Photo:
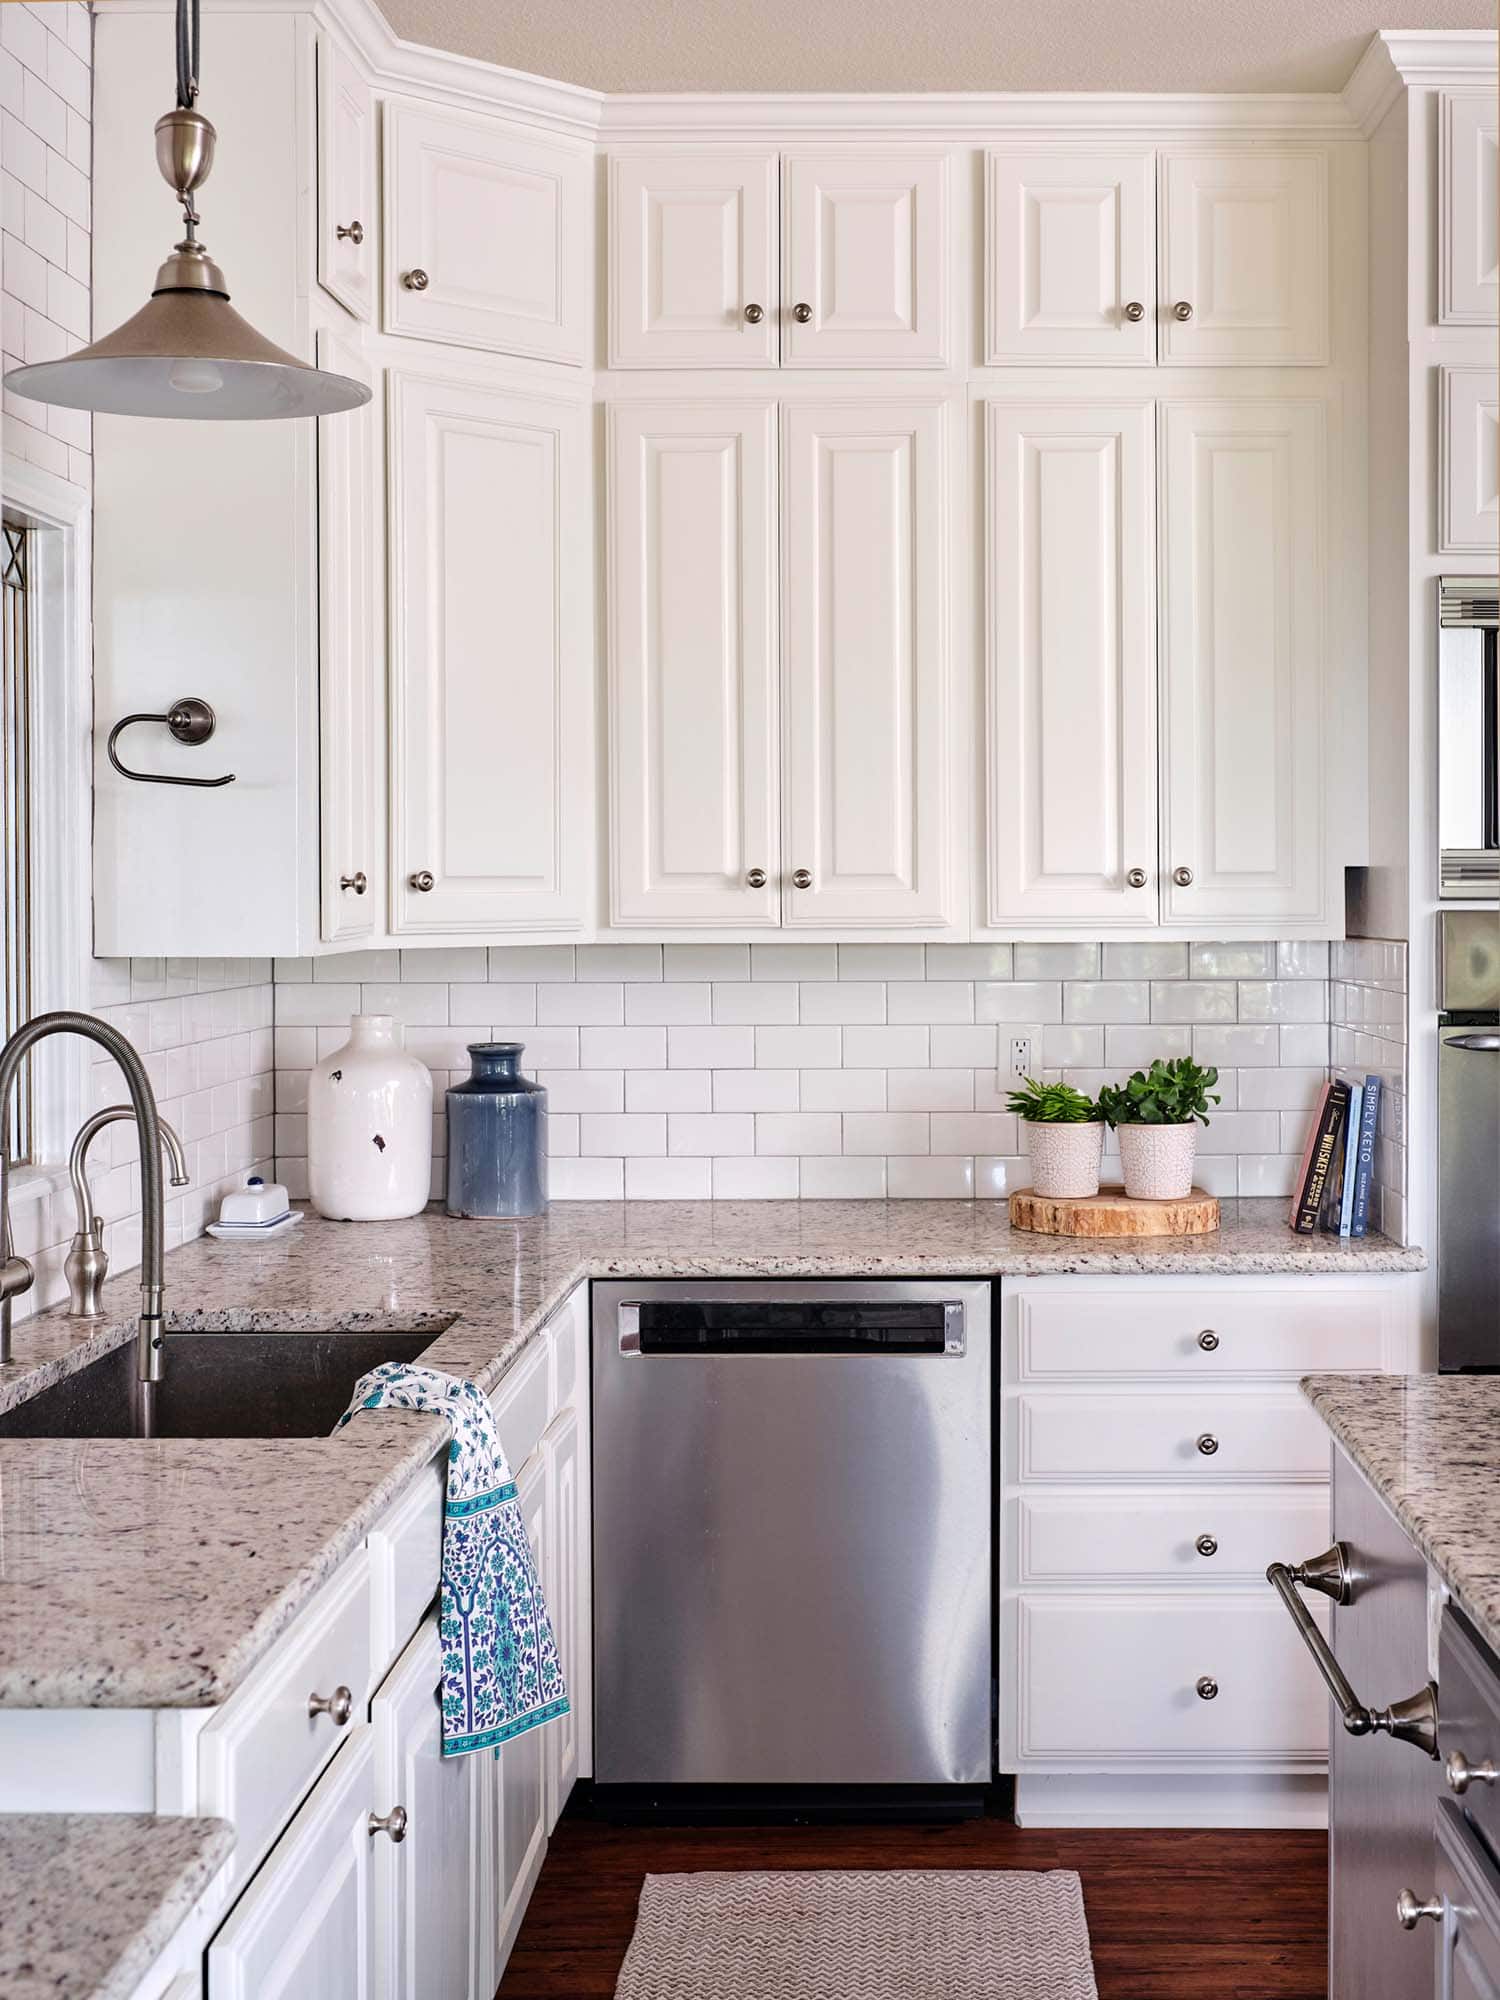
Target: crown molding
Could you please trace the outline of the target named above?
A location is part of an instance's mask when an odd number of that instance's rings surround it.
[[[1449,87],[1495,81],[1500,54],[1495,33],[1488,30],[1381,30],[1373,36],[1340,94],[1349,116],[1362,135],[1368,138],[1405,90],[1414,87]]]

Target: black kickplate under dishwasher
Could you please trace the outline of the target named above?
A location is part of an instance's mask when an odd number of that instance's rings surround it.
[[[1014,1819],[1014,1780],[1006,1778],[989,1785],[834,1786],[599,1785],[583,1780],[577,1785],[567,1808],[569,1815],[628,1825],[696,1826],[858,1824],[943,1824],[988,1817]]]

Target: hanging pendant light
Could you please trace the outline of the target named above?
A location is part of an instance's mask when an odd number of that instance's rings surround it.
[[[182,205],[186,234],[159,269],[151,300],[120,327],[68,357],[13,369],[3,377],[6,389],[41,402],[129,416],[208,419],[270,419],[326,415],[355,408],[370,400],[370,388],[353,379],[312,367],[265,339],[231,307],[225,276],[196,236],[199,217],[192,198],[213,167],[215,128],[194,106],[198,88],[199,0],[177,0],[177,106],[154,127],[158,169]]]

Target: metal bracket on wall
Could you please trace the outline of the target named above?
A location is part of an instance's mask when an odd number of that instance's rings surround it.
[[[127,779],[138,782],[214,788],[235,782],[235,773],[212,779],[145,773],[127,767],[116,752],[116,741],[127,727],[139,723],[156,723],[165,725],[176,741],[189,746],[197,746],[207,741],[215,733],[216,719],[210,704],[197,697],[186,697],[175,701],[166,713],[134,713],[126,716],[114,725],[107,740],[107,754],[114,769]]]

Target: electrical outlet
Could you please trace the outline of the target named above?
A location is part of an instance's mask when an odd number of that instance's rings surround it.
[[[1042,1057],[1042,1028],[1040,1024],[1008,1024],[1001,1029],[998,1083],[1001,1088],[1019,1088],[1025,1077],[1039,1075]]]

